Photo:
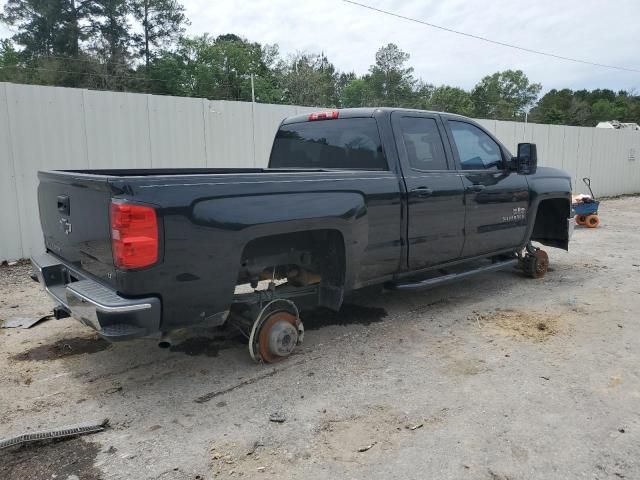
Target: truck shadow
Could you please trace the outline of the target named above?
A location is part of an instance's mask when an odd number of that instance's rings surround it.
[[[9,360],[18,361],[43,361],[54,360],[77,355],[96,353],[108,349],[111,344],[107,341],[95,335],[88,337],[79,336],[70,338],[64,338],[50,344],[38,345],[18,354],[11,356]]]
[[[325,308],[320,308],[300,313],[306,330],[311,331],[330,326],[368,325],[382,321],[387,315],[385,308],[364,306],[345,302],[339,313]],[[97,353],[110,348],[112,344],[96,335],[86,337],[82,336],[61,339],[49,344],[35,346],[10,358],[15,361],[44,361],[60,359],[72,356]],[[236,332],[220,330],[205,336],[200,335],[190,336],[169,347],[169,352],[180,353],[190,356],[218,357],[220,351],[242,346],[247,341]]]
[[[207,335],[193,336],[177,342],[169,349],[158,348],[157,339],[144,339],[114,344],[106,343],[82,325],[71,322],[64,332],[67,337],[46,345],[40,345],[14,356],[13,360],[23,364],[33,362],[35,368],[62,372],[75,387],[74,402],[93,401],[117,416],[121,402],[126,399],[146,398],[156,405],[182,404],[186,407],[199,399],[220,391],[222,396],[232,390],[278,374],[267,382],[275,385],[293,380],[308,382],[303,370],[311,368],[326,355],[335,355],[333,344],[345,335],[361,336],[367,326],[423,316],[420,329],[434,336],[449,325],[442,320],[442,310],[451,308],[449,304],[453,301],[459,306],[474,304],[487,297],[490,292],[509,291],[513,276],[493,273],[490,282],[481,281],[473,288],[467,288],[464,296],[454,298],[449,288],[438,288],[424,292],[392,292],[381,295],[379,291],[361,292],[347,299],[340,313],[319,309],[303,312],[301,316],[307,331],[313,331],[293,356],[278,364],[257,365],[249,358],[246,339],[233,332],[212,331]],[[365,333],[368,340],[360,339],[362,352],[367,349],[367,343],[377,342],[382,330],[375,328]],[[462,282],[460,289],[464,289],[467,282]],[[302,370],[301,363],[309,365]],[[165,414],[174,415],[169,409]],[[437,317],[439,321],[429,321]]]
[[[344,303],[339,313],[325,308],[318,308],[313,310],[301,312],[300,317],[304,324],[306,330],[317,330],[324,327],[335,325],[343,326],[356,324],[363,325],[368,325],[382,321],[387,316],[387,312],[384,308],[376,307],[364,306],[351,303]]]

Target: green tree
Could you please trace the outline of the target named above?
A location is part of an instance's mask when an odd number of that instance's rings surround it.
[[[86,32],[81,25],[87,19],[89,0],[7,0],[0,18],[1,21],[17,29],[17,33],[13,36],[13,40],[19,45],[23,47],[23,53],[26,57],[47,56],[77,56],[80,50],[80,42],[85,38]]]
[[[97,34],[93,42],[93,47],[98,54],[106,60],[112,62],[122,62],[130,58],[130,50],[133,40],[129,18],[131,11],[130,4],[125,0],[94,0],[91,10],[91,28],[92,34]]]
[[[541,123],[558,124],[566,124],[570,123],[572,109],[574,102],[574,94],[572,90],[568,89],[559,90],[552,89],[539,99],[536,105],[530,112],[530,117],[532,121]]]
[[[618,120],[625,122],[638,122],[640,118],[640,97],[625,91],[614,92],[608,89],[598,89],[591,91],[585,90],[573,91],[569,89],[557,90],[553,89],[545,94],[531,111],[530,117],[532,121],[542,123],[593,126],[601,121]]]
[[[410,56],[401,50],[392,42],[376,51],[375,64],[370,67],[369,74],[364,79],[372,96],[371,100],[378,106],[411,106],[413,102],[413,95],[416,82],[413,76],[413,68],[405,66]]]
[[[279,65],[279,83],[284,95],[284,102],[299,105],[331,107],[335,107],[339,103],[337,87],[338,75],[334,66],[328,60],[324,54],[298,53]]]
[[[250,42],[233,34],[227,34],[217,37],[211,44],[202,43],[203,48],[200,54],[205,63],[200,73],[207,72],[208,78],[203,79],[202,86],[211,85],[213,79],[213,88],[209,88],[211,98],[221,98],[233,100],[251,100],[251,75],[254,75],[256,99],[262,102],[272,102],[283,95],[274,93],[277,89],[273,75],[278,52],[277,47],[267,45],[263,46],[256,42]]]
[[[624,114],[620,118],[621,121],[627,122],[631,122],[640,123],[640,96],[636,95],[632,92],[622,91],[618,93],[618,98],[624,102]]]
[[[431,109],[464,115],[473,115],[473,102],[469,93],[458,87],[453,87],[444,85],[434,88],[429,99],[429,105]]]
[[[372,96],[366,76],[362,78],[357,78],[350,78],[341,89],[340,94],[340,105],[345,108],[371,106],[373,105]]]
[[[20,83],[21,80],[24,80],[24,73],[21,68],[21,56],[9,39],[0,40],[0,81],[6,81]]]
[[[275,74],[275,64],[278,54],[277,47],[249,42],[231,33],[214,38],[207,35],[191,38],[182,38],[174,51],[162,51],[152,63],[149,72],[154,92],[219,99],[251,101],[251,75],[254,75],[256,100],[263,102],[280,102],[283,96],[277,85]]]
[[[418,80],[415,87],[411,97],[411,103],[405,107],[427,110],[435,108],[431,104],[431,98],[436,88],[434,85],[425,82],[421,80]]]
[[[0,67],[10,67],[19,64],[21,60],[21,56],[12,43],[9,39],[2,39],[0,42]]]
[[[593,121],[597,122],[618,119],[619,117],[617,114],[616,109],[614,103],[604,98],[599,98],[601,99],[596,100],[591,107]]]
[[[90,29],[93,39],[89,48],[101,66],[99,76],[101,80],[100,88],[115,90],[129,89],[127,85],[132,76],[132,64],[133,56],[131,50],[133,42],[133,34],[129,21],[131,13],[130,5],[127,0],[93,0],[90,11]]]
[[[507,70],[486,76],[473,88],[471,95],[474,105],[474,115],[483,118],[492,118],[506,120],[512,120],[520,115],[533,104],[542,88],[539,83],[530,83],[526,75],[520,70]]]
[[[140,24],[142,28],[142,33],[134,37],[138,51],[144,60],[146,68],[148,67],[157,49],[168,46],[184,33],[184,26],[190,24],[184,13],[184,7],[175,0],[133,0],[131,6],[134,17]]]

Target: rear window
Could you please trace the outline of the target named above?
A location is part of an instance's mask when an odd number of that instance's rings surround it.
[[[281,126],[276,136],[271,154],[269,167],[274,168],[319,168],[377,170],[387,170],[387,163],[384,156],[376,120],[372,118],[351,118],[345,119],[314,121]]]

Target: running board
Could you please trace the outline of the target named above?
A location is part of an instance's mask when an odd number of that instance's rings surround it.
[[[459,273],[447,274],[438,277],[426,279],[421,281],[408,283],[392,283],[387,286],[393,289],[403,290],[418,289],[424,289],[438,286],[471,277],[477,274],[491,272],[518,265],[518,258],[508,260],[495,263]]]

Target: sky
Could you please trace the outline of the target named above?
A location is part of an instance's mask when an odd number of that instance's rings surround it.
[[[391,42],[410,54],[409,64],[415,68],[415,76],[435,85],[446,84],[471,89],[483,76],[506,69],[522,69],[532,81],[542,83],[544,91],[554,88],[590,89],[597,88],[640,90],[640,74],[572,63],[490,44],[374,12],[337,0],[182,0],[192,24],[186,29],[189,35],[235,33],[253,41],[279,45],[281,54],[285,55],[300,51],[323,52],[339,70],[365,73],[374,61],[376,49]],[[410,17],[499,41],[569,57],[640,70],[639,38],[640,0],[619,0],[612,2],[597,0],[491,0],[357,0],[362,3]],[[0,25],[0,37],[8,36],[8,30]]]

